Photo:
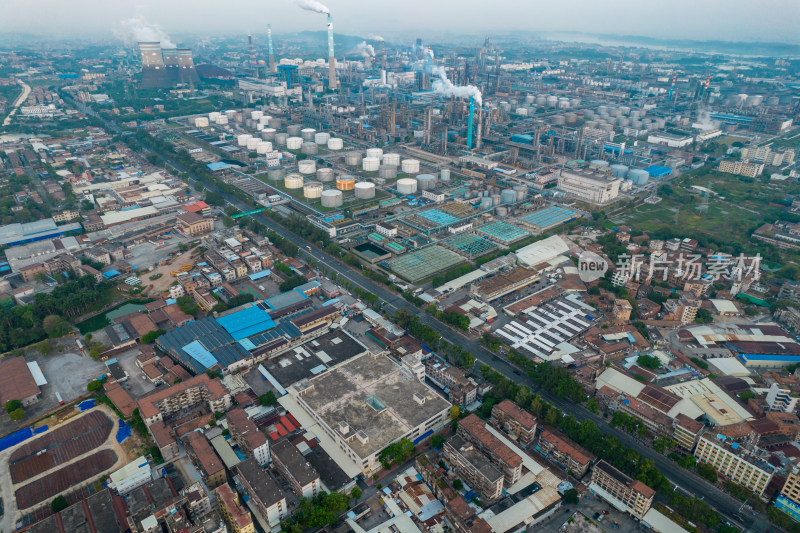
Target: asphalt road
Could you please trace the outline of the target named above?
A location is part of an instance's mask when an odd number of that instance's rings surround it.
[[[494,355],[478,342],[447,326],[408,302],[384,286],[372,281],[333,257],[318,249],[305,239],[293,233],[266,216],[259,214],[253,216],[267,227],[298,245],[303,255],[314,260],[362,289],[378,296],[383,302],[383,308],[391,312],[403,308],[417,315],[422,323],[436,330],[443,339],[469,350],[479,362],[491,367],[513,381],[527,386],[565,413],[571,414],[580,422],[587,419],[592,420],[600,430],[617,438],[625,445],[651,461],[672,483],[702,499],[723,515],[725,519],[744,528],[749,528],[755,521],[751,514],[739,514],[740,502],[693,473],[679,466],[662,454],[656,452],[634,437],[609,425],[605,419],[582,406],[560,398],[542,389],[521,371],[506,360]],[[220,193],[229,204],[243,211],[252,209],[237,199],[218,190],[213,184],[202,182],[207,189]],[[112,131],[121,131],[116,125],[107,122],[84,106],[78,105],[81,110],[102,119]],[[180,172],[189,172],[168,158],[163,158]],[[189,173],[191,179],[198,182],[193,175]]]

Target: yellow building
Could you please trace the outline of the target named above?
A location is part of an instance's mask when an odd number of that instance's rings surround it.
[[[240,505],[238,496],[226,482],[215,489],[219,510],[226,523],[234,533],[255,533],[254,524],[250,513]]]
[[[731,443],[712,435],[703,435],[699,440],[694,454],[698,461],[712,465],[720,474],[760,495],[764,492],[774,473],[774,467],[768,463],[754,456],[747,454],[743,447],[735,443]]]

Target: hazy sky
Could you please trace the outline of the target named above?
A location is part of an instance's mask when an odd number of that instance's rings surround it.
[[[353,34],[411,32],[432,40],[440,31],[474,32],[479,40],[484,33],[496,33],[503,30],[571,31],[709,40],[745,40],[799,42],[800,0],[460,0],[323,0],[332,11],[336,31]],[[324,16],[299,9],[289,0],[170,0],[131,2],[121,0],[0,0],[0,33],[23,32],[59,36],[71,33],[110,35],[126,18],[141,17],[160,26],[170,35],[184,33],[263,33],[267,23],[271,23],[274,32],[324,29]]]

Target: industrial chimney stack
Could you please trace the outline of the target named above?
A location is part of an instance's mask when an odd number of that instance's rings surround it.
[[[328,40],[329,66],[329,90],[337,90],[336,67],[336,60],[334,54],[334,39],[332,19],[329,13],[327,19]]]
[[[268,24],[267,34],[268,36],[268,46],[269,62],[269,66],[270,72],[275,73],[276,71],[275,57],[274,55],[272,37],[271,29],[271,25]]]

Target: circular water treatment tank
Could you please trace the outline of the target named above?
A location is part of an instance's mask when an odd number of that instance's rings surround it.
[[[378,171],[380,164],[380,159],[377,157],[371,157],[367,156],[362,161],[362,169],[365,171]]]
[[[346,165],[351,166],[356,166],[361,163],[362,157],[359,152],[347,152],[344,157]]]
[[[330,133],[320,132],[314,135],[314,142],[319,145],[327,145],[327,144],[330,139]]]
[[[401,166],[402,172],[407,173],[415,173],[419,172],[420,164],[419,160],[413,159],[406,159],[401,162]]]
[[[389,180],[397,178],[397,166],[383,164],[379,168],[379,177],[385,180]]]
[[[322,206],[332,208],[338,207],[342,205],[343,201],[343,195],[341,191],[333,189],[328,189],[321,192],[321,202]]]
[[[648,171],[643,169],[631,169],[628,174],[627,178],[635,184],[639,186],[646,185],[648,181],[650,176]]]
[[[286,145],[288,140],[288,134],[286,133],[276,133],[275,136],[275,142],[281,145]]]
[[[374,198],[375,194],[375,184],[371,182],[364,181],[356,183],[354,189],[355,193],[355,197],[359,199],[367,199]]]
[[[267,171],[269,181],[282,181],[285,177],[285,170],[281,168],[274,168]]]
[[[368,157],[381,159],[383,155],[383,150],[379,148],[370,148],[366,150],[366,156]]]
[[[343,147],[343,140],[340,138],[333,138],[333,137],[328,140],[327,145],[328,149],[333,150],[341,150]]]
[[[272,128],[264,128],[261,133],[262,139],[270,141],[274,140],[276,133],[276,129]]]
[[[429,190],[434,188],[437,182],[436,176],[432,174],[419,174],[416,178],[419,191],[420,190]]]
[[[292,173],[286,176],[284,180],[284,184],[285,188],[290,189],[299,189],[303,187],[304,181],[303,177],[299,174]]]
[[[511,189],[504,189],[501,193],[501,198],[500,203],[505,204],[514,204],[517,200],[517,194],[515,190]]]
[[[355,177],[351,175],[339,175],[336,179],[336,188],[341,191],[349,191],[354,189],[355,183]]]
[[[307,141],[302,143],[301,148],[302,153],[308,155],[313,155],[318,153],[318,146],[315,142],[311,141]]]
[[[328,182],[333,181],[334,177],[334,172],[332,168],[323,167],[316,170],[316,177],[318,181],[323,182]]]
[[[629,167],[625,165],[619,164],[615,164],[610,166],[611,172],[612,172],[612,176],[616,178],[625,179],[629,171]]]
[[[293,150],[297,150],[301,149],[303,141],[301,137],[288,137],[286,140],[286,145],[288,149]]]
[[[311,141],[313,140],[316,133],[316,130],[312,128],[305,128],[301,130],[301,135],[304,141]]]
[[[384,165],[391,165],[396,167],[400,165],[400,155],[396,153],[387,153],[382,155],[384,156],[382,161]]]
[[[288,125],[286,129],[288,134],[291,136],[296,136],[300,135],[301,130],[303,126],[294,124],[292,125]]]
[[[450,181],[450,169],[444,168],[440,170],[440,177],[441,181],[446,182]]]
[[[274,118],[269,119],[268,123],[269,127],[277,130],[277,129],[281,128],[282,124],[282,120],[279,118],[272,117]]]
[[[397,181],[397,189],[400,194],[407,195],[416,193],[417,189],[417,180],[410,178],[402,178]]]
[[[315,161],[311,160],[302,160],[298,162],[298,170],[301,174],[305,175],[314,174],[316,171],[316,165]]]
[[[305,198],[311,199],[315,199],[320,198],[323,191],[323,185],[318,182],[309,182],[304,185],[303,190]]]
[[[516,197],[516,201],[519,202],[523,201],[526,197],[528,193],[528,187],[525,185],[517,185],[512,188],[515,192]]]

